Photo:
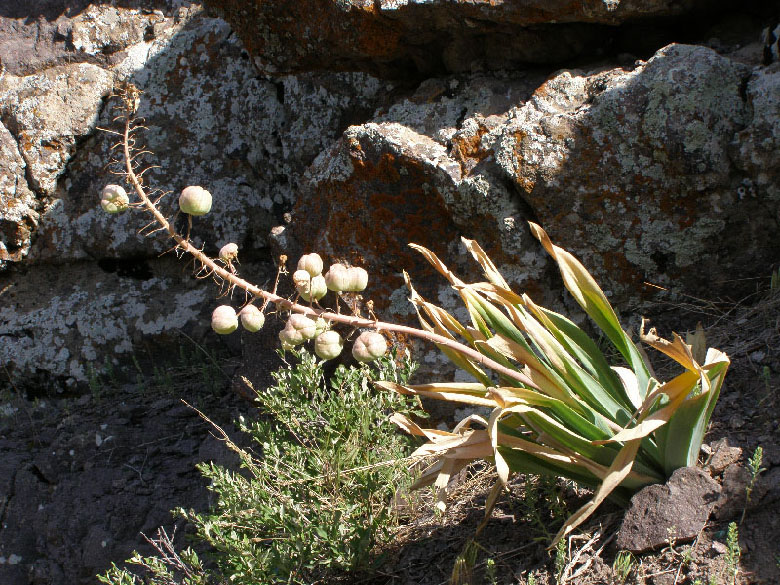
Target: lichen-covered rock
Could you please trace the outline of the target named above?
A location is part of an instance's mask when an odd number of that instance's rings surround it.
[[[100,192],[106,184],[123,182],[107,168],[117,136],[99,131],[97,127],[116,129],[111,88],[118,83],[131,82],[143,91],[138,112],[148,127],[140,141],[156,153],[145,162],[161,166],[144,175],[150,187],[178,193],[187,185],[202,184],[214,196],[214,208],[208,216],[194,219],[193,236],[198,245],[207,239],[207,251],[216,256],[219,244],[231,240],[247,251],[241,262],[251,262],[284,211],[289,209],[307,165],[352,121],[368,115],[392,86],[363,74],[311,74],[270,79],[260,78],[242,46],[223,20],[207,16],[200,7],[148,2],[151,10],[69,3],[53,1],[43,8],[46,18],[30,29],[29,13],[16,8],[0,11],[0,30],[9,31],[9,37],[0,37],[0,54],[5,70],[0,76],[0,165],[0,268],[21,261],[26,268],[4,276],[0,290],[28,290],[22,280],[57,282],[72,263],[86,262],[143,264],[171,247],[164,238],[145,238],[137,233],[144,221],[136,212],[108,217],[100,208]],[[145,330],[136,318],[120,325],[95,309],[126,301],[135,307],[139,299],[117,299],[111,278],[92,264],[95,273],[84,284],[88,291],[40,285],[24,307],[4,295],[0,361],[8,366],[18,387],[37,384],[41,374],[47,388],[69,387],[86,380],[86,364],[115,358],[125,363]],[[141,283],[145,304],[158,306],[161,315],[174,314],[176,299],[160,278]],[[95,331],[110,338],[80,342],[78,328],[52,335],[46,315],[57,311],[57,320],[96,322]],[[36,37],[41,46],[40,59],[18,48]],[[72,37],[78,46],[57,42],[51,23]],[[194,314],[185,310],[177,326],[199,327]],[[173,217],[177,209],[174,195],[163,198],[162,209]],[[150,339],[165,340],[168,328],[148,332]],[[180,266],[175,278],[187,272]]]
[[[208,328],[208,314],[211,308],[209,289],[181,280],[179,265],[172,259],[152,265],[138,264],[136,278],[107,273],[92,263],[81,263],[58,270],[45,267],[33,267],[20,279],[0,278],[0,288],[3,292],[0,308],[0,359],[15,386],[24,390],[34,381],[40,383],[35,392],[70,389],[88,381],[91,369],[102,372],[105,362],[115,365],[127,359],[143,338],[149,341],[163,337],[175,337],[178,330],[195,328],[201,337]]]
[[[575,3],[565,0],[507,0],[500,2],[484,2],[437,0],[385,0],[378,2],[363,0],[316,0],[305,2],[294,0],[261,1],[252,0],[206,1],[220,12],[239,34],[260,68],[269,73],[291,73],[315,70],[362,70],[388,75],[407,75],[412,71],[427,73],[446,71],[457,72],[514,68],[520,64],[560,62],[604,45],[611,32],[605,25],[614,25],[644,18],[683,14],[696,5],[693,1],[676,2],[671,0],[591,0]],[[638,35],[622,35],[623,40],[637,40]]]
[[[36,200],[26,181],[26,164],[19,151],[17,143],[12,134],[0,122],[0,168],[4,169],[0,175],[0,269],[9,261],[20,261],[29,249],[31,235],[37,224],[38,217]]]
[[[553,301],[558,292],[542,293],[553,284],[544,277],[546,261],[526,231],[525,220],[541,221],[557,242],[580,258],[619,306],[650,300],[658,289],[642,285],[646,281],[669,289],[671,293],[700,294],[707,298],[740,295],[742,289],[731,280],[760,276],[780,253],[780,242],[776,237],[780,200],[777,193],[778,98],[780,87],[776,68],[751,67],[699,46],[670,45],[634,68],[601,69],[594,72],[562,71],[536,86],[534,77],[512,79],[482,75],[423,83],[416,94],[379,113],[374,122],[350,128],[330,151],[322,154],[310,170],[309,179],[284,240],[293,247],[296,238],[333,257],[381,267],[370,292],[379,309],[392,308],[389,317],[403,316],[400,270],[409,268],[418,283],[421,261],[405,244],[420,243],[462,268],[457,239],[461,235],[479,240],[515,285],[543,302]]]
[[[309,181],[299,199],[278,251],[293,257],[300,252],[295,246],[296,241],[329,257],[369,267],[372,281],[364,295],[372,299],[383,318],[412,320],[400,272],[408,270],[417,286],[434,298],[441,294],[451,306],[452,292],[419,255],[407,246],[412,242],[428,247],[467,277],[481,278],[475,264],[463,256],[460,235],[477,239],[519,289],[527,289],[545,301],[551,300],[542,290],[546,260],[523,224],[526,213],[489,155],[480,145],[480,138],[506,121],[511,105],[529,96],[537,80],[516,80],[484,75],[422,84],[416,93],[377,116],[378,121],[348,128],[339,142],[319,157],[308,173]]]
[[[0,113],[17,139],[21,153],[27,163],[32,188],[46,195],[52,194],[74,151],[77,141],[91,133],[95,128],[103,99],[111,90],[113,83],[112,76],[106,71],[94,65],[84,63],[50,68],[38,74],[22,77],[7,75],[0,81]]]
[[[757,96],[779,94],[778,78],[721,56],[705,47],[670,45],[632,71],[615,69],[593,74],[564,71],[541,86],[526,104],[519,106],[497,138],[496,159],[558,244],[580,257],[619,302],[638,301],[650,290],[641,283],[648,281],[672,290],[706,297],[737,296],[743,292],[733,281],[756,276],[780,254],[780,242],[770,234],[776,232],[780,199],[771,187],[745,197],[746,186],[770,183],[775,170],[760,169],[747,161],[773,163],[777,156],[777,98]],[[732,158],[733,143],[741,143],[739,165]],[[753,104],[746,103],[744,88],[754,86]]]

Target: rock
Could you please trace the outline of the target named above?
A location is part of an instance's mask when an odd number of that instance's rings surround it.
[[[51,195],[56,187],[57,180],[64,171],[75,149],[76,142],[94,131],[103,99],[112,88],[112,77],[108,72],[94,65],[84,63],[53,67],[38,74],[22,77],[6,75],[0,84],[0,114],[19,144],[19,149],[27,164],[31,188],[45,195]]]
[[[477,239],[510,281],[543,301],[549,301],[543,282],[547,260],[524,225],[525,210],[500,178],[500,171],[494,164],[489,146],[484,146],[484,138],[506,121],[511,104],[530,94],[536,79],[507,80],[491,76],[478,76],[422,85],[412,97],[395,104],[375,122],[349,128],[335,146],[318,158],[308,173],[308,180],[292,214],[292,223],[277,237],[287,245],[288,256],[296,259],[301,252],[314,250],[332,260],[345,260],[368,268],[372,278],[367,293],[384,319],[413,320],[401,274],[406,269],[423,295],[453,307],[457,295],[408,243],[416,243],[431,249],[464,278],[481,279],[478,267],[464,252],[459,236]]]
[[[753,83],[775,96],[775,77],[761,68],[755,71],[703,47],[670,45],[633,70],[562,71],[538,86],[535,79],[478,75],[423,83],[416,94],[379,113],[375,121],[348,130],[337,144],[315,161],[284,236],[289,250],[295,250],[294,240],[303,238],[319,251],[378,268],[380,288],[369,291],[374,301],[393,318],[404,314],[400,271],[409,268],[416,283],[419,279],[418,260],[397,237],[427,246],[459,270],[469,265],[458,254],[457,234],[477,239],[520,290],[527,290],[538,303],[555,302],[557,285],[543,277],[547,261],[527,232],[526,220],[540,221],[555,241],[582,260],[616,306],[636,306],[660,293],[643,282],[667,287],[671,293],[736,296],[741,288],[732,278],[759,274],[780,252],[773,226],[780,211],[780,200],[770,188],[760,197],[739,197],[743,184],[758,182],[758,166],[750,177],[733,163],[733,142],[739,136],[763,146],[742,148],[771,164],[780,134],[774,131],[776,103],[772,98],[754,100],[761,113],[744,103],[743,88]],[[729,265],[729,279],[700,279],[700,270],[719,275]],[[435,298],[445,290],[422,289]]]
[[[708,468],[713,475],[719,475],[728,467],[740,459],[742,452],[742,448],[730,446],[728,439],[724,438],[711,444],[712,454],[708,463]]]
[[[19,152],[17,142],[5,126],[0,123],[0,166],[5,170],[0,176],[0,268],[9,261],[19,262],[29,250],[31,236],[38,224],[37,202],[33,193],[28,187],[26,180],[26,163]]]
[[[776,221],[780,199],[770,190],[757,197],[740,196],[745,182],[756,182],[731,162],[732,143],[750,127],[760,134],[761,152],[774,151],[779,136],[767,126],[777,107],[773,102],[764,113],[756,113],[743,100],[743,88],[754,77],[749,68],[701,47],[670,45],[631,72],[618,69],[587,75],[565,71],[545,83],[524,106],[519,107],[500,137],[496,158],[558,244],[579,257],[618,304],[638,301],[650,292],[645,281],[689,294],[740,296],[734,281],[758,271],[747,250],[764,249],[768,255],[758,262],[763,264],[778,255],[777,242],[765,238]],[[730,266],[728,282],[698,278],[699,271],[717,275],[725,266]],[[775,78],[762,80],[761,84],[777,84]]]
[[[651,485],[639,491],[633,498],[617,535],[616,544],[619,549],[638,553],[653,550],[668,545],[670,536],[677,543],[692,540],[702,530],[721,491],[720,486],[703,471],[697,468],[680,468],[674,472],[665,485]]]
[[[621,41],[608,26],[655,17],[684,14],[695,6],[695,2],[623,0],[619,2],[595,0],[579,3],[562,1],[514,0],[499,2],[453,2],[442,0],[384,0],[376,3],[363,0],[315,0],[304,4],[291,0],[260,2],[243,0],[219,1],[211,0],[206,3],[219,11],[234,28],[261,69],[270,73],[293,73],[315,70],[360,70],[391,76],[406,76],[410,74],[510,69],[523,64],[561,62],[588,50],[593,51]],[[641,36],[628,34],[622,40],[639,40]]]

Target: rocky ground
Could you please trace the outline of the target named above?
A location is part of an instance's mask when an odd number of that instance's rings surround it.
[[[176,507],[203,509],[209,504],[209,494],[194,465],[209,459],[229,465],[235,462],[225,447],[210,435],[209,425],[181,400],[186,400],[226,428],[239,413],[251,412],[251,406],[236,393],[236,377],[247,374],[258,380],[275,365],[245,358],[263,349],[255,344],[244,344],[244,360],[224,349],[213,361],[184,338],[182,355],[155,373],[139,375],[138,383],[116,386],[105,374],[95,378],[91,394],[80,397],[29,401],[6,395],[0,420],[1,472],[0,582],[5,585],[94,583],[94,574],[128,557],[132,549],[150,551],[140,532],[152,536],[159,525],[186,535],[187,528],[169,514]],[[703,469],[716,480],[715,508],[705,525],[686,538],[675,525],[675,538],[668,544],[669,520],[661,513],[642,516],[628,541],[621,531],[625,511],[607,505],[570,540],[565,583],[617,583],[612,569],[619,542],[650,551],[636,553],[633,572],[627,582],[665,585],[704,582],[729,583],[725,542],[727,525],[748,510],[739,530],[742,552],[737,583],[775,583],[780,577],[777,543],[780,539],[780,451],[778,423],[780,356],[775,348],[780,338],[780,294],[725,312],[722,306],[697,303],[659,312],[659,323],[705,321],[709,342],[728,351],[733,361],[702,452]],[[552,486],[521,476],[515,479],[480,536],[472,573],[466,571],[460,583],[491,582],[486,574],[489,561],[497,583],[556,583],[553,557],[544,547],[558,524],[588,496],[570,485]],[[347,582],[438,584],[447,582],[457,559],[482,519],[484,499],[494,478],[489,468],[478,467],[456,479],[450,507],[445,515],[434,514],[425,493],[415,498],[390,542],[380,548],[386,559],[378,575],[343,577]],[[697,510],[697,494],[684,487],[670,496],[652,494],[655,508],[682,510],[675,524],[689,529]],[[749,504],[745,505],[746,459],[758,445],[763,446],[765,471],[760,475]]]

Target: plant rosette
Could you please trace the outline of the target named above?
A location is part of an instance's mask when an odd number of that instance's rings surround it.
[[[387,342],[383,335],[374,331],[365,331],[358,336],[353,345],[352,352],[353,357],[358,361],[364,363],[370,362],[384,355],[387,350]]]
[[[217,333],[223,335],[229,334],[235,331],[238,326],[238,318],[234,309],[228,305],[221,305],[214,310],[212,314],[211,323],[212,329]]]
[[[202,216],[206,214],[211,210],[212,204],[212,196],[207,190],[199,186],[188,186],[182,190],[179,200],[179,206],[181,211],[192,216]]]
[[[104,211],[110,214],[116,214],[126,210],[129,206],[129,198],[124,188],[118,185],[111,184],[105,186],[101,193],[101,206]]]

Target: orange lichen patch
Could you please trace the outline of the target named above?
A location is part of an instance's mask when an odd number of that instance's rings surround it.
[[[401,271],[424,267],[424,260],[407,246],[409,242],[419,243],[442,254],[446,252],[446,245],[459,235],[448,214],[440,193],[433,187],[423,188],[430,180],[419,161],[383,153],[375,160],[353,159],[354,173],[345,181],[328,181],[318,185],[312,198],[298,202],[298,207],[306,210],[293,215],[306,218],[305,223],[294,226],[295,234],[304,234],[311,247],[327,254],[367,268],[370,275],[368,295],[374,301],[377,312],[389,306],[391,293],[403,285]],[[416,273],[426,273],[421,268]]]
[[[483,123],[478,120],[478,127],[476,131],[472,133],[461,132],[453,136],[450,156],[456,160],[459,164],[464,177],[469,175],[476,165],[491,154],[491,151],[482,147],[481,141],[483,136],[489,132],[489,128]]]

